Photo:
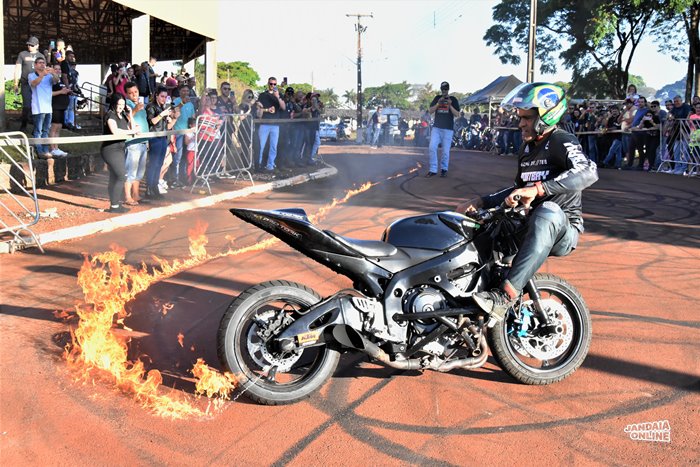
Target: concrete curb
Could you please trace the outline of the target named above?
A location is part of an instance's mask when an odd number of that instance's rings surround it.
[[[120,228],[137,225],[172,215],[199,208],[208,207],[221,202],[268,191],[288,186],[296,185],[318,179],[329,177],[337,174],[337,169],[331,165],[309,174],[303,174],[281,180],[275,180],[267,183],[250,186],[239,190],[227,192],[198,199],[150,209],[139,212],[112,217],[108,219],[58,230],[37,235],[41,245],[84,237],[90,235],[112,231]],[[0,242],[0,254],[11,252],[11,241]]]

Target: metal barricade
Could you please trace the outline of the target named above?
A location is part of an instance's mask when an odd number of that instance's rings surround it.
[[[195,139],[194,172],[196,177],[191,189],[192,192],[197,186],[205,186],[211,195],[211,179],[216,178],[222,178],[237,179],[242,176],[250,180],[251,184],[254,184],[251,172],[253,157],[253,117],[248,114],[226,114],[222,115],[212,114],[197,117],[194,135]]]
[[[89,94],[84,96],[88,103],[88,112],[90,117],[93,117],[93,112],[97,111],[98,115],[98,118],[102,118],[105,109],[104,104],[108,89],[104,86],[89,82],[84,82],[80,84],[80,89]]]
[[[685,175],[694,177],[700,174],[700,119],[672,119],[666,121],[662,132],[660,149],[661,153],[660,162],[658,171],[667,173],[671,172],[680,175]]]
[[[7,171],[7,164],[0,164],[0,171],[9,181],[9,187],[1,186],[0,199],[0,236],[9,233],[14,238],[9,242],[10,252],[14,252],[16,249],[34,245],[44,252],[38,237],[30,228],[39,221],[40,216],[31,151],[26,135],[21,132],[0,133],[0,154],[2,158],[8,161],[10,169]],[[27,232],[30,237],[21,236],[23,232]]]

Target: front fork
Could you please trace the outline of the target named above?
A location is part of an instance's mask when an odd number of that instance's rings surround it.
[[[535,315],[544,326],[550,326],[553,324],[550,318],[542,306],[541,297],[535,284],[534,279],[530,279],[526,284],[525,288],[529,295],[533,303]]]

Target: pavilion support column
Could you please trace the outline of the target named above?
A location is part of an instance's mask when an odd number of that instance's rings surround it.
[[[132,40],[131,63],[140,64],[145,61],[148,61],[150,57],[150,15],[143,15],[132,19]]]
[[[5,75],[3,69],[3,73],[0,73],[0,131],[4,131],[7,127],[7,123],[5,109],[5,98],[6,100],[5,91]],[[0,57],[4,57],[4,14],[0,18]],[[3,0],[0,0],[0,7],[4,13],[4,4]]]
[[[210,88],[217,89],[217,68],[216,47],[217,41],[206,41],[205,60],[205,87]]]

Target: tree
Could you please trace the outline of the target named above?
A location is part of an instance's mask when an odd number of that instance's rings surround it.
[[[323,90],[316,90],[320,95],[320,99],[324,104],[326,108],[336,109],[340,106],[339,97],[332,88],[330,88]]]
[[[412,110],[418,110],[423,111],[427,109],[437,93],[433,88],[431,83],[426,83],[426,84],[417,89],[416,90],[416,97],[413,103]]]
[[[363,90],[364,100],[366,108],[373,108],[380,104],[389,107],[395,107],[401,109],[411,109],[411,103],[409,102],[410,92],[410,86],[405,80],[401,83],[387,83],[378,87],[368,87]]]
[[[537,40],[536,59],[540,61],[540,72],[553,74],[556,70],[555,57],[559,56],[566,68],[572,70],[572,81],[582,83],[586,76],[599,76],[603,94],[619,98],[624,97],[629,75],[629,69],[639,42],[648,33],[659,17],[659,11],[665,0],[635,0],[628,2],[613,0],[539,0],[537,15]],[[493,8],[493,18],[496,24],[489,28],[484,37],[487,45],[494,46],[502,63],[520,64],[520,56],[513,47],[527,51],[530,0],[504,0]]]
[[[342,97],[347,106],[351,108],[355,108],[357,105],[357,94],[356,90],[350,89],[352,90],[347,90],[344,92]]]
[[[230,81],[234,79],[238,80],[244,85],[248,87],[254,87],[260,79],[259,74],[250,66],[248,62],[235,61],[233,62],[217,62],[217,79],[224,81]]]
[[[700,95],[700,0],[670,0],[664,3],[660,13],[661,19],[654,30],[654,34],[659,44],[659,51],[677,61],[687,60],[687,70],[685,88],[685,101],[690,101],[692,95]],[[683,28],[678,28],[679,24],[683,24]]]

